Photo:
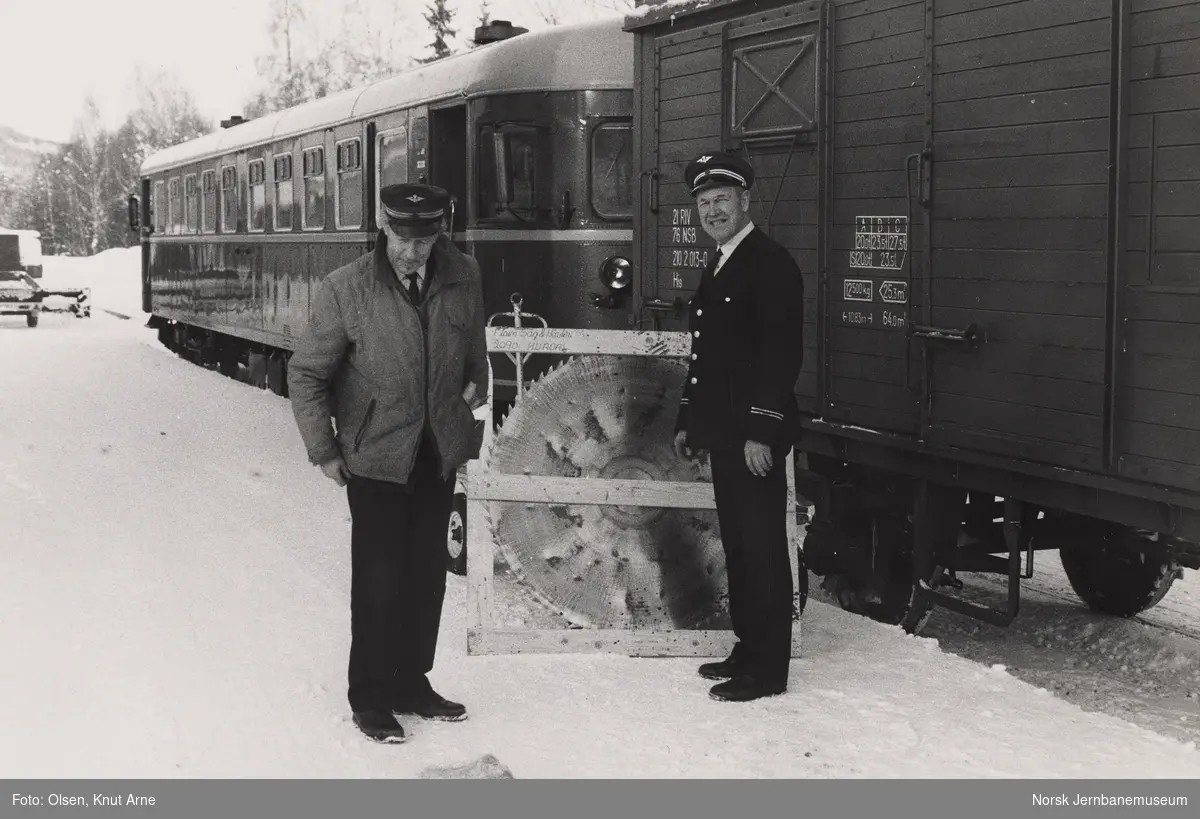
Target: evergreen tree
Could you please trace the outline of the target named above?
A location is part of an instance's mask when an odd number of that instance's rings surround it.
[[[429,63],[449,56],[452,52],[447,42],[456,35],[456,30],[450,27],[455,13],[447,7],[447,0],[433,0],[433,4],[427,7],[427,13],[422,16],[434,31],[434,38],[430,45],[434,52],[433,56],[417,60],[422,63]]]

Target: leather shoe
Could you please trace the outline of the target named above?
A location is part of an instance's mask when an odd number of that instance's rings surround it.
[[[724,661],[706,663],[699,666],[698,672],[701,677],[714,680],[722,680],[731,678],[737,675],[739,664],[737,660],[731,656]]]
[[[385,711],[355,711],[353,715],[353,722],[365,736],[373,741],[386,744],[396,744],[403,743],[406,739],[405,733],[402,727],[392,714]]]
[[[423,718],[445,721],[461,721],[467,719],[467,712],[464,705],[447,700],[431,690],[425,693],[404,698],[397,701],[392,710],[394,714],[410,714],[419,716]]]
[[[786,689],[786,683],[773,683],[743,674],[714,686],[710,690],[710,697],[721,701],[744,702],[784,693]]]

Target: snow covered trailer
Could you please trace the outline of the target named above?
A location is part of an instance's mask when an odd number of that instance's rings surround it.
[[[1035,550],[1058,549],[1069,581],[1085,603],[1127,617],[1157,603],[1184,567],[1200,568],[1200,94],[1200,1],[1179,0],[642,0],[625,21],[637,38],[635,84],[637,173],[643,181],[636,207],[634,286],[643,327],[676,329],[710,251],[681,175],[686,161],[718,148],[743,152],[758,171],[753,218],[793,252],[805,275],[805,361],[795,392],[805,414],[795,483],[815,508],[804,542],[805,561],[847,608],[916,630],[936,604],[1004,625],[1018,613],[1020,579],[1031,577]],[[959,572],[994,572],[1008,578],[1007,599],[981,602],[957,592]]]

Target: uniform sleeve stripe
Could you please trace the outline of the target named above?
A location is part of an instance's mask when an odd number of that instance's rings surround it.
[[[774,411],[756,407],[751,407],[750,411],[751,413],[768,417],[778,420],[782,420],[784,416],[780,413]]]

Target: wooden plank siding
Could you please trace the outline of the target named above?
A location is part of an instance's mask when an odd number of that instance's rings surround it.
[[[1195,91],[1200,81],[1200,3],[1159,0],[1135,1],[1131,21],[1130,123],[1125,251],[1119,276],[1123,286],[1124,321],[1116,377],[1115,432],[1119,474],[1177,486],[1200,486],[1200,295],[1200,100]]]
[[[1104,434],[1110,122],[1111,4],[1108,0],[989,2],[938,0],[934,5],[933,123],[931,325],[949,327],[977,326],[985,339],[978,351],[932,351],[928,438],[940,445],[1025,457],[1056,465],[1089,469],[1101,465]]]

